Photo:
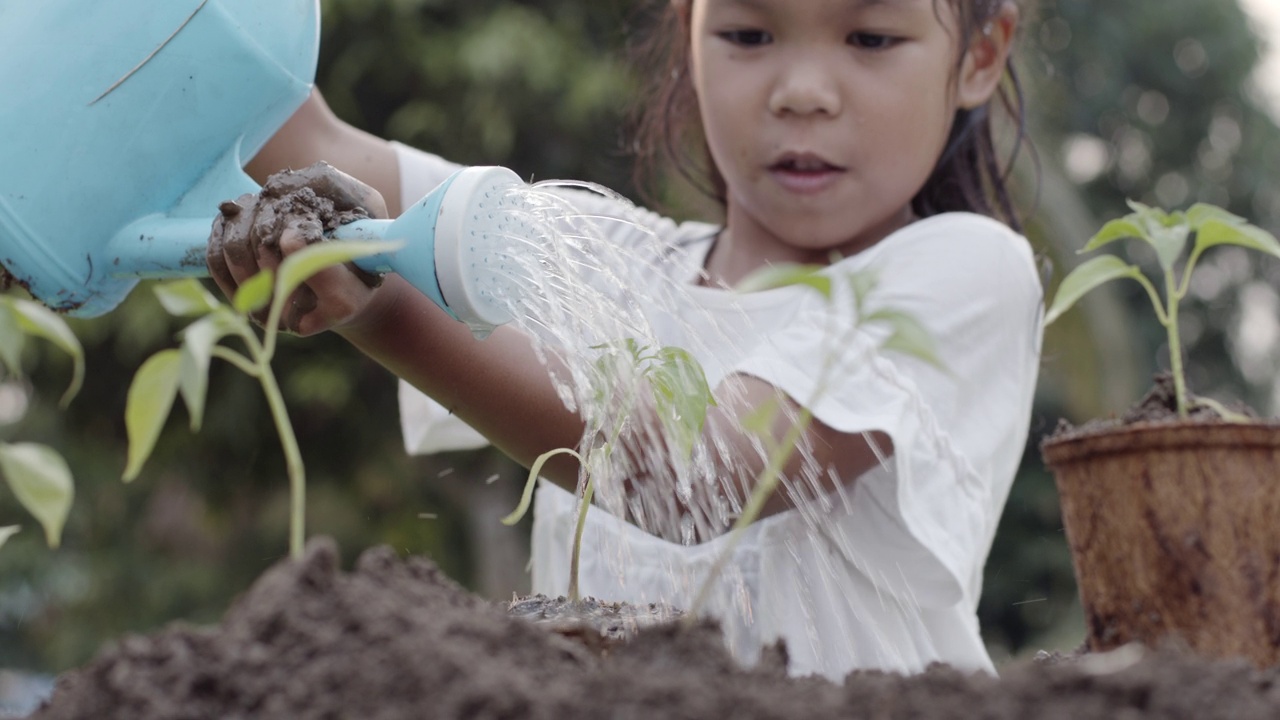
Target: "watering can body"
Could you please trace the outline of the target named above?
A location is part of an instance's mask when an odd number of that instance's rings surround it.
[[[241,169],[241,159],[251,157],[309,95],[315,72],[319,33],[318,0],[131,0],[96,3],[79,0],[6,1],[0,4],[0,76],[5,98],[0,113],[0,260],[12,277],[48,306],[74,315],[93,316],[114,309],[141,277],[204,273],[203,246],[217,202],[258,189]]]
[[[86,318],[113,310],[142,278],[206,275],[205,250],[213,217],[220,202],[261,190],[242,170],[243,160],[252,157],[306,99],[312,88],[319,43],[319,0],[115,0],[99,3],[76,0],[0,0],[0,79],[4,100],[0,113],[0,268],[50,308]],[[403,240],[403,250],[356,261],[366,271],[399,273],[432,300],[483,336],[500,318],[464,283],[452,294],[463,302],[451,308],[441,291],[436,264],[442,257],[451,268],[463,267],[457,253],[464,225],[477,221],[485,198],[520,179],[505,168],[466,168],[394,221],[366,220],[338,229],[336,239]],[[448,227],[448,242],[437,243],[439,228]],[[443,202],[452,186],[452,202]]]

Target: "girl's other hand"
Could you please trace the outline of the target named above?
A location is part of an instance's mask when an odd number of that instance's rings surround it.
[[[275,271],[285,257],[325,238],[323,234],[345,223],[367,217],[384,218],[388,215],[383,197],[374,189],[322,162],[299,171],[284,171],[270,177],[259,194],[247,194],[223,203],[214,221],[206,255],[209,271],[222,292],[230,299],[241,284],[265,268]],[[321,270],[295,291],[286,302],[280,325],[283,330],[305,336],[341,326],[358,316],[369,304],[381,280],[350,264]],[[260,323],[265,321],[265,309],[253,317]]]

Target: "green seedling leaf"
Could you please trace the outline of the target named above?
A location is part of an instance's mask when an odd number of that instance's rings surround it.
[[[71,506],[74,494],[71,472],[63,458],[49,447],[32,443],[0,444],[0,470],[17,499],[43,526],[49,547],[58,548],[63,527]]]
[[[541,454],[532,465],[529,472],[519,505],[513,512],[501,520],[504,525],[511,526],[519,522],[527,512],[531,504],[533,492],[540,474],[541,470],[548,460],[558,455],[567,454],[572,456],[585,466],[586,462],[578,452],[569,448],[558,448]]]
[[[12,298],[0,297],[0,362],[10,375],[22,377],[21,359],[26,339],[26,335],[19,325],[16,313],[12,308]]]
[[[1144,238],[1155,250],[1159,264],[1165,273],[1170,273],[1178,259],[1183,254],[1190,236],[1191,228],[1184,223],[1166,227],[1157,227],[1152,229],[1149,236]]]
[[[279,266],[276,293],[277,298],[287,297],[290,293],[314,274],[326,268],[352,261],[358,258],[393,252],[404,245],[400,242],[332,241],[316,243],[287,257]]]
[[[175,348],[158,352],[146,361],[138,371],[128,391],[125,418],[129,441],[127,465],[122,479],[126,482],[132,482],[136,478],[152,451],[171,409],[177,391],[182,360],[180,351]]]
[[[218,306],[212,313],[191,324],[184,330],[179,371],[179,389],[190,414],[190,426],[193,433],[201,429],[207,391],[209,369],[214,348],[222,338],[237,331],[236,323],[241,319],[227,311],[224,306]]]
[[[0,527],[0,548],[14,535],[19,532],[20,526],[15,525],[13,526]]]
[[[1242,225],[1215,218],[1211,218],[1202,223],[1196,235],[1195,244],[1198,251],[1217,245],[1231,244],[1263,252],[1280,258],[1280,243],[1271,233],[1252,225]]]
[[[1211,220],[1217,220],[1235,225],[1244,225],[1247,221],[1243,218],[1217,206],[1205,203],[1197,203],[1188,209],[1185,214],[1187,223],[1194,229],[1198,230],[1207,222]]]
[[[794,285],[802,285],[812,288],[829,300],[832,296],[832,282],[830,277],[820,273],[824,266],[805,264],[784,263],[764,267],[752,273],[735,286],[736,292],[747,293]]]
[[[1141,273],[1137,267],[1130,265],[1113,255],[1104,255],[1089,260],[1077,267],[1063,279],[1044,321],[1045,325],[1050,324],[1074,305],[1080,298],[1093,289],[1109,281],[1126,277],[1138,278]]]
[[[1130,238],[1143,238],[1146,234],[1144,229],[1136,220],[1133,215],[1107,222],[1078,253],[1086,253],[1118,240]]]
[[[192,317],[205,315],[215,310],[220,304],[212,294],[208,292],[200,282],[193,277],[155,285],[154,291],[163,308],[171,315],[179,317]]]
[[[868,270],[847,273],[847,277],[853,296],[855,310],[860,314],[868,298],[879,284],[879,276],[874,271]]]
[[[876,322],[890,325],[890,336],[881,344],[883,349],[898,352],[916,358],[941,370],[946,370],[945,365],[938,356],[933,338],[926,328],[913,316],[904,312],[893,310],[879,310],[866,318],[867,323]]]
[[[242,315],[248,315],[266,306],[270,301],[275,278],[274,273],[269,269],[265,269],[256,274],[240,286],[233,297],[232,304],[236,311]]]
[[[1209,408],[1215,412],[1223,419],[1230,422],[1248,423],[1253,421],[1248,416],[1231,410],[1217,400],[1211,398],[1200,396],[1191,396],[1192,405],[1202,405]]]
[[[1161,212],[1155,210],[1151,207],[1144,204],[1136,200],[1130,199],[1126,199],[1126,205],[1131,209],[1132,215],[1145,217],[1150,215],[1154,212]]]
[[[654,398],[661,420],[678,443],[683,457],[689,456],[696,441],[702,432],[708,408],[716,404],[702,368],[693,356],[684,349],[676,347],[664,347],[659,350],[656,360],[646,368],[645,374],[654,392]]]
[[[37,302],[14,298],[10,303],[20,329],[30,335],[43,338],[49,341],[72,358],[74,366],[72,379],[60,402],[64,408],[78,394],[83,382],[85,370],[84,354],[80,342],[62,317]]]

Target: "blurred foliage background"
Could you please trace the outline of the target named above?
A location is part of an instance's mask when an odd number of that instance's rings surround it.
[[[85,662],[105,641],[177,620],[213,622],[264,568],[286,555],[285,471],[264,402],[254,382],[216,364],[205,428],[194,437],[176,410],[142,478],[127,487],[118,480],[124,465],[123,401],[133,372],[152,351],[172,345],[177,329],[144,287],[107,317],[73,322],[87,350],[89,374],[84,391],[66,412],[55,406],[71,368],[57,352],[34,342],[27,350],[27,376],[0,378],[0,439],[46,442],[65,453],[77,477],[77,499],[60,550],[49,551],[31,525],[0,552],[0,665],[54,673]],[[1018,167],[1019,192],[1028,210],[1028,235],[1048,266],[1050,288],[1076,261],[1074,251],[1102,221],[1125,211],[1125,197],[1174,208],[1209,200],[1280,232],[1280,131],[1250,85],[1261,47],[1243,11],[1233,2],[1116,3],[1112,0],[1045,0],[1026,7],[1019,61],[1036,152]],[[620,131],[635,82],[622,48],[638,20],[634,2],[618,0],[324,0],[319,85],[336,113],[361,128],[469,163],[502,163],[529,177],[583,177],[632,194],[631,167]],[[286,342],[277,361],[310,474],[309,533],[335,536],[350,563],[361,549],[378,543],[433,558],[462,583],[495,599],[527,589],[527,527],[507,529],[496,521],[512,507],[522,471],[491,451],[408,458],[401,447],[394,379],[333,337]],[[1122,409],[1140,395],[1168,352],[1137,288],[1115,284],[1050,330],[1030,441],[988,567],[980,620],[997,660],[1042,648],[1070,650],[1084,637],[1053,484],[1038,456],[1037,443],[1062,418],[1077,422]],[[1184,325],[1193,389],[1275,413],[1280,267],[1226,247],[1207,254]],[[0,519],[7,523],[25,518],[8,495],[0,495]],[[673,185],[682,213],[702,207]],[[1127,247],[1132,260],[1150,262],[1139,247]]]

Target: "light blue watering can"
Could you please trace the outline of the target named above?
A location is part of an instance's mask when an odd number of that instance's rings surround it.
[[[316,67],[319,33],[319,0],[0,0],[0,266],[44,304],[75,316],[96,316],[114,309],[143,277],[205,276],[204,248],[218,203],[260,189],[240,168],[309,96]],[[479,206],[499,188],[520,183],[518,177],[503,168],[471,168],[462,171],[393,222],[369,220],[343,227],[338,237],[406,240],[403,250],[358,261],[365,270],[398,272],[437,303],[479,330],[506,320],[500,311],[483,309],[485,288],[471,288],[450,308],[437,281],[437,227],[451,227],[459,234],[467,221],[493,212]],[[447,263],[469,262],[456,254]]]

